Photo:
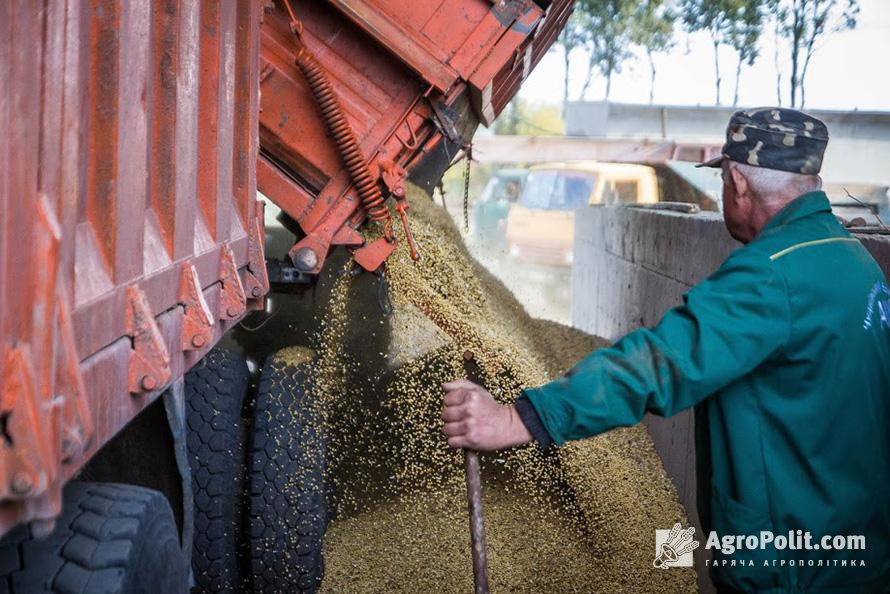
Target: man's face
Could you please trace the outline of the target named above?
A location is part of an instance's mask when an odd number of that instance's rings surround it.
[[[729,160],[724,160],[722,164],[723,195],[723,215],[725,224],[731,236],[742,243],[747,243],[753,239],[749,232],[752,203],[748,196],[740,196],[730,170]]]

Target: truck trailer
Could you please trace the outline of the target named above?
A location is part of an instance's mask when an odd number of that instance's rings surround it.
[[[343,246],[362,269],[380,275],[392,251],[406,248],[417,258],[404,186],[408,179],[431,192],[447,167],[468,153],[476,126],[493,122],[558,35],[573,9],[571,0],[16,0],[0,3],[0,270],[0,535],[0,592],[183,592],[195,585],[201,592],[315,592],[321,578],[320,545],[324,521],[298,547],[308,564],[290,569],[254,550],[244,565],[236,561],[247,540],[270,536],[243,519],[243,444],[254,444],[263,424],[243,425],[242,410],[250,373],[243,355],[213,347],[250,312],[263,310],[271,288],[314,282],[334,249]],[[258,191],[281,209],[280,221],[297,237],[285,260],[266,261],[263,204]],[[305,525],[300,502],[288,502],[293,522],[266,516],[264,527],[273,534]]]

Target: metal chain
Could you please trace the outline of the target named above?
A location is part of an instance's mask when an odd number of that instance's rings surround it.
[[[468,212],[469,206],[469,190],[471,170],[472,152],[472,144],[466,150],[466,160],[464,172],[464,190],[463,205],[464,227],[465,233],[469,233],[469,216]]]

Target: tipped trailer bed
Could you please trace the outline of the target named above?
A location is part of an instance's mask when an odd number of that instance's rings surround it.
[[[277,204],[297,238],[289,263],[303,276],[317,275],[334,246],[347,246],[366,270],[377,270],[393,250],[405,248],[410,219],[403,197],[407,177],[431,191],[446,168],[467,151],[477,125],[491,123],[556,38],[573,8],[570,0],[222,0],[12,0],[0,6],[0,272],[0,534],[29,521],[34,534],[50,532],[63,507],[63,488],[108,442],[118,442],[117,462],[101,475],[103,481],[128,482],[126,468],[147,457],[161,458],[161,439],[122,439],[137,417],[163,394],[174,393],[161,420],[141,423],[143,432],[157,424],[181,446],[187,431],[181,419],[183,378],[247,312],[263,309],[269,283],[264,252],[263,204],[257,190]],[[180,456],[175,467],[185,485],[177,497],[167,494],[183,533],[190,531],[189,470]],[[383,225],[385,238],[366,244],[359,229],[368,218]]]

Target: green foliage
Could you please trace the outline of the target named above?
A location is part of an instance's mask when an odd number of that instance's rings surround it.
[[[625,63],[633,57],[635,47],[642,49],[648,58],[650,69],[650,103],[653,99],[656,67],[653,55],[671,50],[675,43],[675,32],[677,22],[689,33],[703,32],[709,36],[714,49],[714,63],[716,103],[720,104],[723,77],[720,60],[720,47],[729,46],[737,53],[733,104],[737,103],[743,66],[751,66],[760,58],[760,39],[767,24],[774,26],[777,34],[787,40],[791,63],[789,82],[791,106],[802,106],[805,102],[805,82],[811,60],[823,37],[834,32],[856,28],[859,12],[859,0],[577,0],[573,14],[556,43],[563,51],[565,74],[563,89],[563,104],[568,101],[570,56],[575,52],[585,52],[588,65],[579,98],[585,97],[596,73],[606,79],[606,99],[610,96],[612,74],[620,73]],[[777,73],[777,94],[782,89],[782,74]],[[504,125],[509,129],[518,129],[518,120]],[[547,129],[553,127],[557,118],[541,127]],[[778,70],[779,48],[777,44],[776,61]]]
[[[606,78],[606,99],[610,95],[612,74],[620,73],[624,64],[633,57],[633,46],[639,46],[646,52],[653,72],[652,79],[654,85],[654,69],[653,54],[670,50],[674,43],[674,24],[677,16],[671,8],[671,0],[577,0],[570,20],[558,39],[557,44],[563,51],[565,74],[563,89],[563,104],[568,100],[570,55],[576,51],[584,51],[587,57],[587,71],[580,95],[580,99],[586,95],[596,72]]]
[[[567,55],[577,49],[584,49],[589,44],[591,37],[591,31],[585,17],[584,11],[576,8],[568,20],[567,24],[558,37],[556,42]]]
[[[733,0],[679,0],[679,7],[686,30],[692,33],[703,31],[708,32],[723,43],[727,38],[727,33],[731,22],[730,18],[731,12],[729,5]]]
[[[729,28],[728,35],[728,43],[738,53],[740,62],[749,66],[753,65],[759,56],[759,41],[766,19],[766,11],[769,1],[752,1],[736,1],[732,18],[732,23]]]
[[[736,0],[728,40],[729,44],[737,53],[738,57],[733,101],[733,105],[738,105],[739,90],[742,65],[753,66],[759,56],[759,41],[765,24],[767,20],[767,11],[775,4],[775,0],[742,1]]]
[[[589,62],[589,73],[596,69],[606,78],[606,100],[610,94],[612,75],[621,72],[623,64],[634,55],[631,50],[632,41],[631,35],[638,5],[637,0],[577,0],[575,9],[585,14],[584,19],[591,32]],[[586,91],[590,81],[590,76],[587,77],[582,94]]]
[[[677,16],[663,0],[645,0],[640,2],[634,14],[631,24],[630,37],[632,43],[642,48],[646,53],[650,67],[650,104],[654,99],[654,91],[656,72],[654,54],[668,51],[675,46],[674,35],[675,23]]]
[[[565,105],[568,101],[569,89],[569,69],[571,54],[576,50],[589,50],[589,45],[592,38],[592,33],[583,10],[577,8],[570,17],[565,27],[557,39],[557,45],[562,48],[564,65],[563,98],[563,118],[565,114]]]
[[[662,0],[644,0],[639,3],[631,22],[631,42],[645,49],[649,53],[667,52],[675,45],[674,38],[674,29],[677,16],[672,10],[670,6]]]
[[[719,49],[723,44],[732,47],[738,54],[734,103],[737,103],[739,81],[742,64],[753,65],[759,56],[758,43],[762,32],[768,8],[778,0],[680,0],[679,7],[683,15],[683,22],[687,32],[705,32],[709,34],[714,50],[716,104],[720,105],[722,76],[719,60]]]
[[[778,32],[788,40],[791,54],[790,93],[791,107],[803,106],[805,102],[805,81],[811,59],[818,46],[818,41],[824,36],[832,33],[856,28],[860,8],[857,0],[774,0]]]

